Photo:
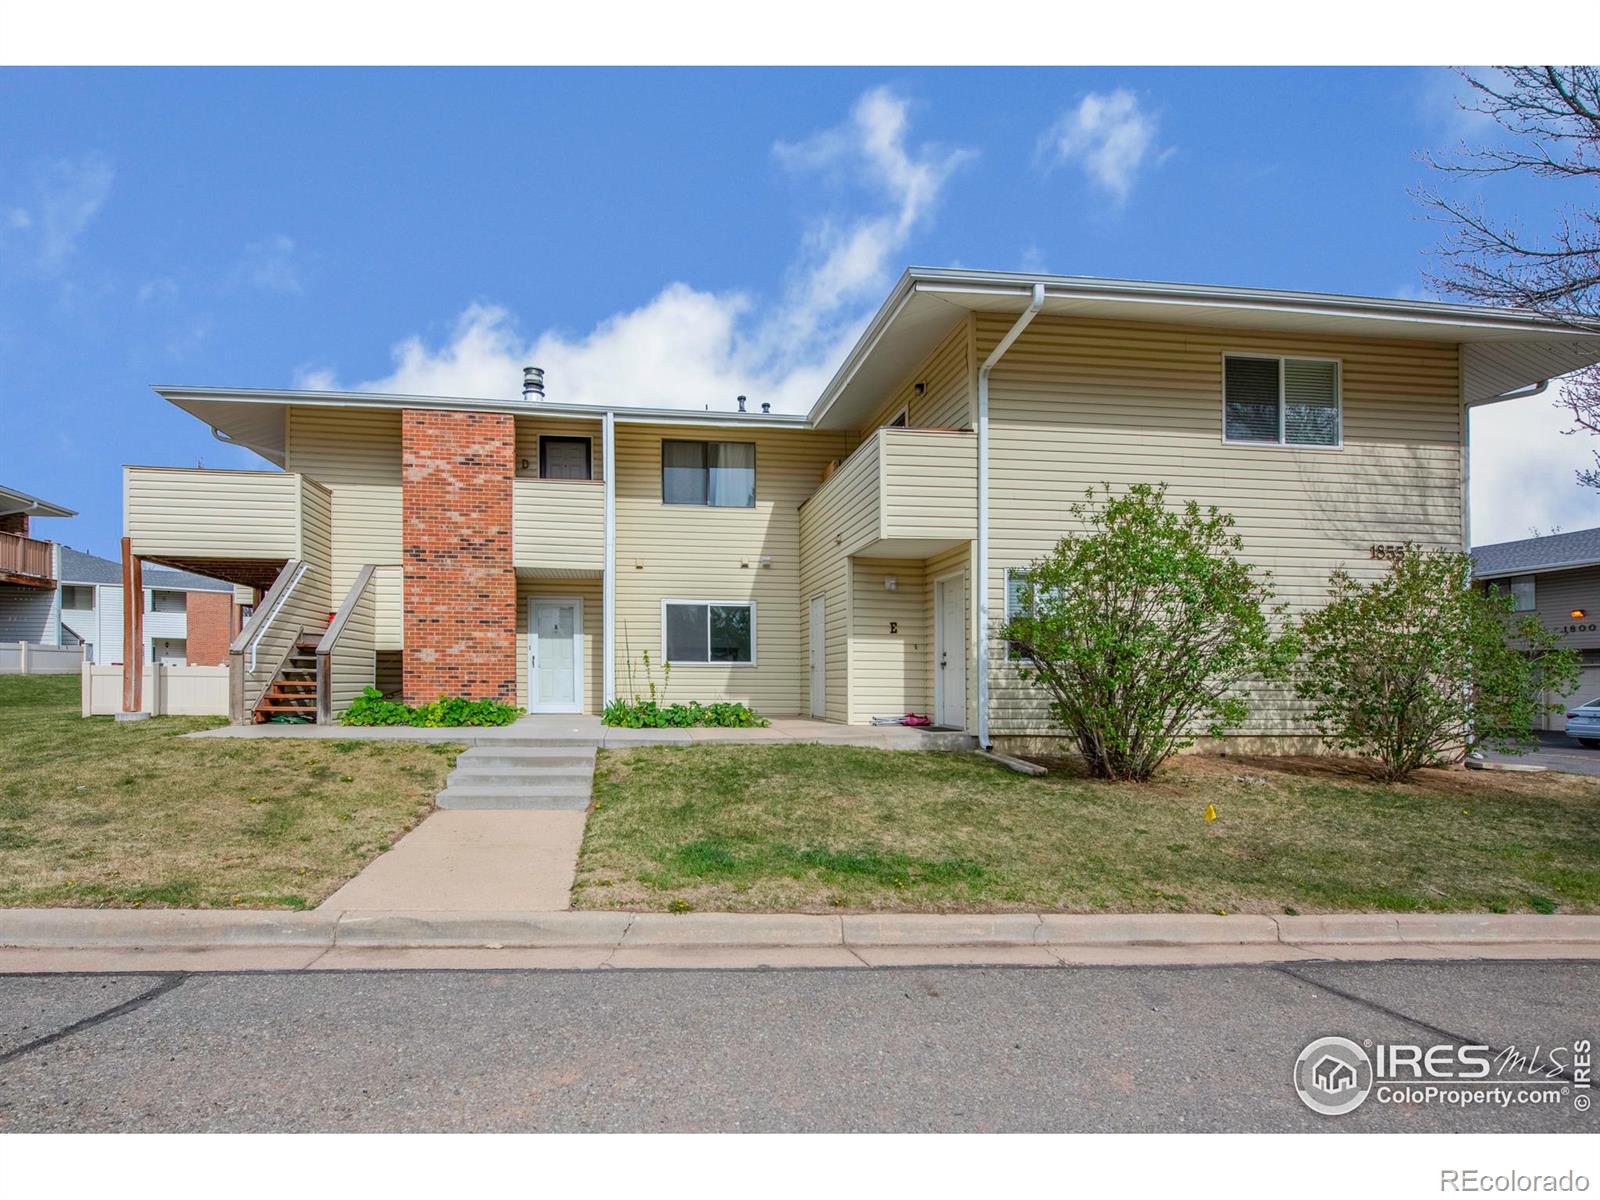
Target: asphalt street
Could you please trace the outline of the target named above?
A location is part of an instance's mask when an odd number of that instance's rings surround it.
[[[1290,1085],[1293,1060],[1310,1039],[1332,1033],[1382,1042],[1476,1041],[1499,1048],[1561,1045],[1596,1033],[1600,962],[1331,964],[1188,968],[938,968],[753,971],[460,971],[0,976],[0,1131],[1598,1131],[1600,1122],[1572,1105],[1502,1109],[1367,1104],[1345,1117],[1320,1117],[1303,1106]]]

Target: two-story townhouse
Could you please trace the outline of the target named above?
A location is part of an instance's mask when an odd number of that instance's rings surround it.
[[[230,643],[242,625],[233,585],[184,571],[153,569],[143,572],[142,615],[143,659],[167,665],[226,665]],[[86,662],[101,665],[121,664],[124,659],[123,627],[125,616],[120,563],[61,545],[58,552],[60,584],[58,645],[82,645]]]
[[[1297,609],[1320,603],[1334,566],[1365,574],[1386,570],[1386,545],[1465,546],[1467,408],[1517,394],[1600,358],[1600,338],[1507,310],[1316,294],[915,268],[904,275],[807,415],[774,414],[743,403],[698,411],[652,409],[640,396],[587,406],[547,398],[536,371],[519,399],[159,386],[160,395],[279,468],[260,472],[126,468],[125,575],[148,560],[258,588],[262,601],[233,646],[236,719],[314,708],[325,719],[374,680],[421,702],[448,693],[514,699],[536,712],[596,712],[612,697],[645,690],[644,656],[672,663],[671,699],[741,700],[771,715],[807,714],[847,724],[914,710],[990,743],[1053,733],[1041,696],[1020,681],[997,634],[1008,608],[1010,573],[1045,552],[1073,522],[1068,508],[1094,483],[1165,482],[1173,499],[1215,504],[1235,514],[1249,554]],[[1246,737],[1303,733],[1291,702],[1264,692]]]
[[[1511,595],[1513,612],[1519,618],[1531,615],[1557,636],[1560,644],[1578,651],[1581,663],[1579,680],[1571,694],[1546,696],[1549,703],[1562,705],[1562,711],[1545,716],[1543,726],[1553,731],[1566,729],[1565,709],[1600,697],[1600,527],[1474,547],[1474,579],[1482,585],[1500,587]]]
[[[59,570],[59,546],[53,540],[34,536],[32,521],[38,517],[69,518],[78,515],[72,510],[0,484],[0,643],[19,642],[47,646],[57,646],[60,621]]]

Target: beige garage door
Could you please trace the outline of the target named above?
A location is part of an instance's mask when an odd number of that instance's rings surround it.
[[[1585,666],[1581,669],[1577,689],[1563,699],[1563,709],[1560,713],[1551,715],[1547,719],[1546,728],[1559,731],[1564,730],[1566,725],[1565,714],[1566,709],[1600,697],[1600,665]]]

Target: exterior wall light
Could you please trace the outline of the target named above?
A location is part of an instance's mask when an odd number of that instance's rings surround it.
[[[1570,617],[1574,619],[1583,619],[1586,615],[1586,610],[1580,608],[1576,608],[1570,611]]]

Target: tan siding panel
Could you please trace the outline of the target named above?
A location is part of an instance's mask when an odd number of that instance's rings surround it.
[[[893,419],[903,408],[907,410],[909,427],[921,429],[970,429],[974,424],[970,383],[972,338],[969,322],[963,319],[925,361],[887,398],[861,430],[863,436]],[[925,386],[920,396],[916,390],[918,382]]]
[[[850,723],[868,723],[873,716],[928,712],[928,664],[932,635],[926,605],[925,570],[922,561],[870,559],[852,562]],[[889,591],[884,583],[889,576],[895,578],[895,591]]]
[[[394,566],[402,565],[401,474],[401,413],[397,410],[322,409],[297,406],[289,411],[287,465],[323,485],[331,495],[332,531],[332,587],[342,597],[363,565]],[[389,650],[403,647],[401,599],[403,572],[384,571],[374,581],[377,649]]]
[[[1216,505],[1236,515],[1248,560],[1273,574],[1282,596],[1297,610],[1323,601],[1329,571],[1338,565],[1370,578],[1387,568],[1368,558],[1367,545],[1412,539],[1424,545],[1459,548],[1461,537],[1461,434],[1457,350],[1449,345],[1351,340],[1040,317],[997,366],[991,378],[991,560],[989,601],[994,628],[1004,620],[1004,570],[1041,556],[1072,523],[1069,506],[1102,480],[1119,489],[1136,482],[1168,483],[1171,498]],[[1338,357],[1342,362],[1343,448],[1328,450],[1225,446],[1221,426],[1222,356],[1227,350]],[[991,643],[991,731],[1020,735],[1049,728],[1039,691],[1017,680],[996,640]],[[1261,694],[1249,731],[1289,731],[1303,728],[1293,705],[1277,692]],[[1009,327],[1011,318],[980,316],[976,352],[985,355]]]
[[[604,562],[604,488],[603,483],[519,478],[513,481],[513,562],[516,568],[556,568],[601,570]]]
[[[794,714],[805,710],[807,685],[802,630],[805,620],[801,589],[800,504],[817,489],[824,464],[846,451],[846,437],[806,430],[711,430],[689,426],[619,425],[616,436],[617,548],[616,675],[619,693],[626,695],[627,656],[632,655],[637,677],[640,654],[648,649],[653,660],[661,653],[661,600],[757,601],[757,666],[675,667],[672,676],[672,699],[739,700],[772,715]],[[661,498],[661,441],[668,438],[749,441],[757,445],[757,502],[754,509],[665,505]],[[761,567],[761,557],[770,556],[771,566]]]
[[[976,536],[977,467],[975,434],[910,430],[884,430],[877,436],[882,452],[883,538],[970,539]]]
[[[299,533],[300,479],[292,473],[159,468],[133,466],[125,467],[126,527],[135,554],[155,557],[192,558],[291,559],[300,555]]]

